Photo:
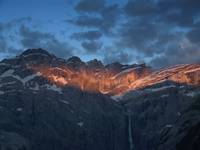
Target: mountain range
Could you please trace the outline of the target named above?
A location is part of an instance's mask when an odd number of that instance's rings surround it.
[[[14,58],[1,60],[0,66],[0,150],[107,150],[194,150],[200,150],[200,64],[185,64],[164,68],[157,70],[145,64],[140,64],[124,65],[117,62],[111,64],[105,65],[100,61],[96,59],[88,62],[84,62],[79,58],[74,56],[66,60],[59,58],[45,50],[41,49],[29,49]]]

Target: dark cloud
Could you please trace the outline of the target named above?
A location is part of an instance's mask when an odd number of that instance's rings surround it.
[[[101,38],[102,37],[102,33],[101,32],[97,30],[93,30],[93,31],[82,32],[78,33],[75,33],[70,37],[77,40],[96,40]]]
[[[152,23],[140,22],[129,21],[120,29],[119,34],[120,38],[118,39],[120,40],[118,44],[123,48],[129,48],[137,50],[138,52],[146,54],[146,55],[150,55],[157,52],[159,52],[155,50],[156,49],[152,50],[150,48],[155,42],[154,43],[152,42],[157,40],[159,35],[158,34],[159,29],[158,28],[155,24]]]
[[[120,28],[119,33],[119,39],[118,46],[131,49],[146,58],[152,59],[151,64],[158,67],[162,66],[175,64],[180,63],[190,63],[200,60],[195,56],[199,54],[199,50],[198,46],[199,40],[199,25],[197,21],[200,17],[200,0],[176,0],[178,1],[170,0],[149,0],[151,1],[143,0],[129,0],[123,9],[125,13],[126,19],[126,23]],[[188,34],[187,32],[188,28],[192,30]]]
[[[115,28],[117,24],[120,19],[120,11],[121,13],[119,6],[116,4],[115,4],[105,7],[101,13],[101,15],[103,19],[103,23],[101,27],[102,30],[106,33],[112,32],[114,28]]]
[[[188,39],[192,42],[194,43],[198,43],[200,47],[200,27],[197,28],[194,28],[189,32],[187,34]]]
[[[176,48],[177,53],[176,53],[173,55],[169,55],[165,54],[165,55],[158,57],[154,59],[150,62],[151,65],[158,68],[165,66],[172,66],[176,64],[182,64],[191,63],[195,63],[200,62],[200,57],[199,59],[200,51],[200,50],[196,50],[195,52],[189,51],[186,52],[180,49],[178,52]]]
[[[101,0],[82,0],[75,6],[75,10],[79,13],[80,16],[75,19],[71,20],[70,22],[81,27],[94,27],[99,29],[103,32],[106,33],[110,33],[114,27],[115,27],[120,16],[120,9],[118,5],[116,4],[110,5],[106,5],[105,1]],[[89,15],[89,12],[95,12],[95,15],[94,15],[90,13]]]
[[[151,20],[157,21],[169,24],[172,23],[179,26],[186,27],[193,25],[195,17],[200,15],[200,1],[198,0],[175,0],[177,1],[171,0],[157,0],[159,1],[151,0],[150,1],[144,0],[140,0],[142,1],[136,0],[129,0],[127,4],[125,5],[124,10],[129,16],[136,17],[140,17],[140,19]]]
[[[129,0],[127,4],[125,5],[124,9],[127,14],[131,16],[140,16],[149,15],[153,14],[157,12],[157,8],[155,2],[156,1],[150,0],[151,1],[147,0],[149,1],[145,0],[139,0],[137,1]]]
[[[100,11],[104,8],[105,4],[105,1],[103,0],[80,0],[78,4],[75,6],[75,10],[82,12],[96,12]]]
[[[30,17],[21,17],[23,18],[19,18],[11,20],[7,22],[0,22],[0,51],[1,55],[3,53],[8,57],[14,56],[15,55],[21,52],[23,51],[21,50],[16,47],[14,47],[13,43],[18,41],[18,38],[16,37],[18,28],[21,24],[29,22],[31,22],[32,18]]]
[[[92,53],[97,52],[100,48],[101,50],[102,45],[103,44],[97,41],[86,41],[88,42],[84,42],[81,44],[82,46],[87,52]]]
[[[22,24],[29,23],[33,20],[32,19],[31,17],[24,17],[20,18],[14,19],[8,22],[2,23],[0,21],[0,31],[2,30],[6,31],[4,30],[10,30],[12,28],[20,26]]]
[[[80,16],[76,19],[69,21],[72,23],[78,26],[83,27],[90,27],[88,28],[93,27],[101,28],[103,24],[103,19],[99,17],[84,15],[85,16]]]
[[[79,15],[78,17],[70,21],[72,23],[80,27],[80,29],[87,27],[85,32],[76,33],[72,34],[71,38],[78,40],[84,40],[81,45],[86,52],[92,53],[96,52],[102,48],[103,44],[103,43],[98,41],[103,35],[107,35],[107,36],[112,34],[116,26],[121,14],[120,13],[120,9],[118,5],[116,4],[112,4],[108,5],[105,0],[80,0],[78,4],[74,8]],[[96,29],[93,31],[91,31],[91,28]]]
[[[131,60],[132,62],[132,56],[128,53],[125,51],[119,51],[111,50],[107,49],[108,52],[104,55],[103,63],[104,62],[106,64],[108,64],[116,62],[124,63],[127,64],[125,63],[130,63]]]
[[[167,1],[161,0],[158,2],[158,6],[160,9],[159,13],[160,15],[160,19],[167,19],[164,21],[168,21],[170,23],[174,23],[179,26],[186,27],[192,26],[194,22],[194,20],[196,16],[200,15],[200,1],[198,0],[176,0],[178,1],[170,0]]]
[[[9,45],[8,44],[5,38],[1,37],[0,38],[0,53],[1,54],[5,55],[7,57],[11,57],[16,55],[20,53],[21,52],[23,51],[21,50],[20,50]],[[0,57],[0,59],[2,59],[1,56],[0,54]]]
[[[158,67],[168,66],[172,65],[177,64],[191,63],[200,62],[200,57],[199,59],[200,53],[200,49],[199,47],[200,45],[196,43],[195,44],[191,42],[187,39],[183,38],[179,38],[179,40],[173,41],[172,40],[166,49],[163,53],[163,54],[153,59],[151,62],[152,65]]]
[[[25,49],[30,48],[41,48],[46,49],[50,51],[60,57],[68,57],[72,55],[73,53],[74,48],[69,46],[69,44],[64,42],[60,42],[55,36],[49,33],[45,33],[38,31],[34,31],[25,26],[21,26],[20,30],[21,42],[22,45]]]
[[[22,25],[20,29],[20,34],[22,38],[21,42],[24,47],[27,48],[35,48],[40,46],[44,40],[50,40],[54,38],[53,35],[52,35],[48,33],[44,33],[37,31],[32,31],[27,27],[23,25]]]

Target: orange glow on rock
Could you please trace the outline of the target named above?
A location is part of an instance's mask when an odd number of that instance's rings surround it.
[[[104,69],[97,71],[93,69],[85,68],[77,70],[70,69],[66,67],[53,67],[42,65],[39,66],[33,65],[30,68],[36,72],[40,72],[42,76],[49,80],[49,82],[50,82],[59,86],[73,86],[79,88],[84,91],[93,92],[101,92],[99,93],[114,95],[119,94],[129,89],[131,84],[132,83],[137,79],[145,76],[149,74],[149,70],[147,69],[142,70],[140,73],[136,71],[133,70],[129,72],[126,72],[117,74],[113,72]]]
[[[37,65],[29,67],[36,72],[40,72],[44,78],[48,79],[50,82],[59,86],[71,86],[79,88],[84,91],[93,92],[99,92],[103,94],[114,95],[119,95],[130,90],[142,88],[149,86],[168,80],[180,83],[186,83],[191,85],[195,85],[200,84],[200,65],[196,64],[197,65],[188,65],[186,64],[160,70],[161,71],[151,72],[149,68],[144,68],[139,71],[135,68],[133,68],[128,71],[126,70],[119,73],[109,71],[105,69],[99,70],[91,69],[86,67],[84,68],[74,70],[65,66],[59,67],[54,67],[42,65],[39,66]]]

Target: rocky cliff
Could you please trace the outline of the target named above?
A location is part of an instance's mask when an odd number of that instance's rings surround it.
[[[198,150],[200,146],[200,125],[199,100],[200,90],[200,64],[188,64],[175,66],[153,71],[153,69],[143,64],[123,65],[119,63],[104,65],[99,60],[93,60],[88,62],[84,62],[79,58],[74,56],[66,60],[58,58],[44,50],[40,49],[30,49],[15,58],[10,59],[6,59],[0,62],[0,149],[5,150],[42,150],[46,149],[51,150],[120,150],[184,150],[185,148],[189,150]]]

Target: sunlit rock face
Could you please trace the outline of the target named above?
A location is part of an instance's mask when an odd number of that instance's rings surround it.
[[[123,65],[118,63],[114,63],[109,65],[104,66],[101,62],[97,60],[93,60],[86,63],[81,61],[80,58],[74,56],[65,61],[57,58],[49,54],[41,54],[47,56],[44,58],[41,58],[45,61],[42,63],[35,63],[35,61],[30,61],[32,56],[37,54],[37,53],[30,51],[30,53],[21,54],[21,58],[29,60],[26,64],[27,68],[40,73],[43,77],[47,79],[51,82],[61,87],[70,86],[76,87],[84,91],[100,93],[112,95],[120,94],[129,89],[131,84],[138,79],[147,76],[152,70],[144,64],[139,65],[133,64],[135,65]]]
[[[187,64],[183,65],[179,65],[172,67],[162,69],[158,71],[154,72],[147,76],[138,80],[137,80],[130,85],[131,88],[134,89],[142,88],[156,84],[169,80],[169,81],[173,81],[178,83],[192,85],[199,85],[200,83],[200,64]]]
[[[99,92],[104,94],[113,95],[119,95],[131,90],[139,89],[156,84],[169,80],[169,81],[173,81],[179,83],[193,85],[200,85],[200,65],[198,64],[188,65],[190,64],[175,66],[176,67],[167,68],[154,72],[149,68],[144,65],[136,65],[128,66],[128,68],[119,70],[114,70],[107,67],[91,68],[85,64],[77,70],[71,68],[67,66],[51,67],[52,66],[39,65],[31,66],[34,71],[39,72],[46,78],[52,82],[60,86],[74,86],[79,88],[85,91],[94,92]]]
[[[88,92],[105,94],[113,96],[114,95],[120,95],[132,90],[139,89],[166,81],[168,80],[179,83],[193,85],[199,85],[200,81],[200,64],[191,64],[179,65],[172,67],[170,67],[155,71],[151,68],[143,64],[123,65],[117,62],[105,66],[99,61],[95,59],[91,61],[87,62],[83,62],[80,58],[74,56],[66,60],[59,58],[51,54],[44,50],[40,49],[32,50],[31,49],[26,51],[16,58],[14,59],[5,60],[5,62],[9,62],[11,64],[19,65],[23,65],[30,70],[34,71],[35,73],[39,73],[45,78],[53,84],[62,87],[72,86]]]

